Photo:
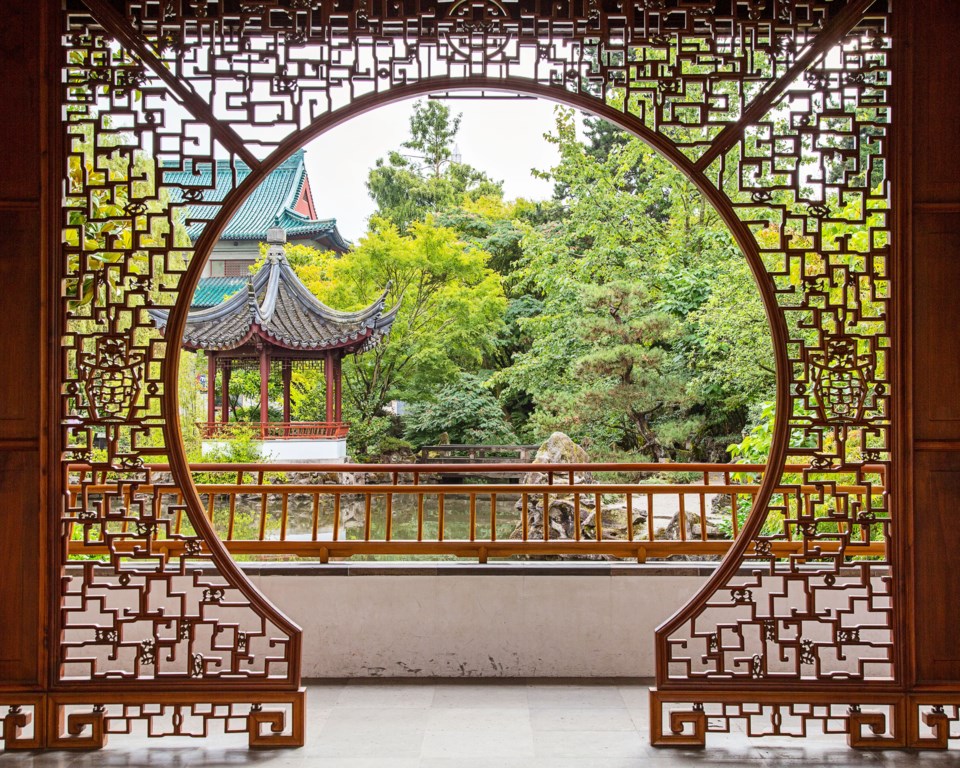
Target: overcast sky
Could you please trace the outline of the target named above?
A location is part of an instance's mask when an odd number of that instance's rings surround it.
[[[506,198],[546,199],[552,195],[552,183],[531,177],[531,168],[547,169],[558,163],[556,148],[541,138],[554,126],[554,103],[537,99],[451,99],[446,102],[454,114],[462,113],[463,117],[456,143],[463,161],[485,172],[495,180],[503,181]],[[307,145],[306,161],[318,217],[336,218],[341,235],[356,243],[366,230],[366,221],[375,208],[364,186],[368,172],[378,158],[384,157],[408,138],[413,99],[378,108],[336,127]]]

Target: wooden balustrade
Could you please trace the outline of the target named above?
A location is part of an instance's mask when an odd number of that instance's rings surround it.
[[[328,559],[356,556],[449,556],[479,559],[518,556],[598,556],[644,560],[674,556],[723,555],[737,535],[757,493],[764,465],[648,464],[586,464],[536,465],[546,482],[451,484],[441,482],[445,474],[489,474],[531,465],[406,465],[192,464],[197,490],[210,520],[228,548],[235,555],[282,556]],[[105,526],[73,522],[72,554],[105,552],[104,535],[122,536],[135,522],[124,515],[135,503],[153,511],[155,549],[176,552],[184,548],[182,537],[192,534],[180,491],[162,473],[169,468],[158,464],[147,468],[143,485],[111,483],[107,474],[75,466],[68,489],[74,509],[93,509],[98,503],[105,511]],[[872,541],[869,523],[850,531],[829,521],[829,505],[856,504],[868,511],[885,491],[879,467],[866,483],[837,484],[831,502],[822,498],[821,489],[801,482],[803,467],[788,467],[799,481],[779,487],[775,497],[779,505],[800,505],[812,515],[820,508],[818,551],[827,556],[846,541],[848,555],[875,556],[885,553],[885,541]],[[789,526],[784,530],[771,521],[774,553],[800,555],[803,546]],[[644,483],[642,475],[668,475],[697,473],[697,482]],[[586,473],[627,473],[631,482],[582,482]],[[288,482],[285,473],[304,472],[329,482]],[[549,524],[543,526],[543,509],[549,510]]]
[[[343,422],[270,422],[263,424],[256,422],[196,422],[202,439],[207,440],[226,439],[236,436],[238,430],[250,434],[253,439],[262,440],[279,440],[292,439],[323,440],[346,439],[350,424]]]
[[[506,461],[512,461],[524,463],[532,462],[538,450],[539,445],[487,445],[465,444],[440,444],[422,446],[418,453],[418,463],[428,464],[471,463],[502,463]]]

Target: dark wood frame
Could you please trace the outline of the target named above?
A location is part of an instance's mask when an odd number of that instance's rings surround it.
[[[960,283],[960,161],[953,145],[960,120],[960,83],[951,76],[950,41],[960,37],[960,14],[949,0],[915,0],[894,13],[896,127],[892,174],[895,202],[892,274],[896,286],[893,307],[895,408],[892,476],[899,527],[894,542],[895,595],[899,606],[893,627],[898,675],[889,683],[854,692],[847,686],[797,684],[728,686],[670,684],[661,665],[655,704],[671,701],[695,705],[677,716],[673,743],[702,745],[706,732],[704,704],[756,702],[778,706],[796,702],[850,704],[847,722],[852,747],[947,747],[947,727],[958,716],[943,714],[943,706],[960,707],[960,615],[942,610],[943,599],[960,597],[960,580],[952,557],[960,528],[951,514],[960,498],[960,411],[955,402],[960,377],[960,338],[947,305],[943,286]],[[115,682],[93,691],[58,681],[51,628],[58,625],[59,600],[54,589],[59,575],[61,474],[59,415],[62,323],[56,244],[60,242],[60,139],[56,75],[59,71],[60,12],[55,0],[20,4],[8,14],[2,30],[5,74],[0,89],[5,104],[19,104],[25,119],[0,123],[5,172],[0,184],[0,213],[11,244],[2,258],[19,260],[4,272],[5,288],[19,303],[7,326],[0,447],[3,500],[0,522],[6,530],[20,530],[19,546],[7,549],[0,591],[21,599],[0,601],[0,699],[14,707],[31,708],[37,724],[34,737],[19,739],[26,715],[16,708],[2,713],[5,748],[94,747],[102,743],[103,714],[96,707],[73,724],[89,729],[89,735],[64,740],[59,723],[65,703],[125,701],[241,700],[245,694],[264,704],[279,701],[298,707],[297,676],[276,685],[198,686],[187,695],[178,684]],[[889,708],[886,724],[857,708],[871,704]],[[887,737],[864,735],[873,726],[890,728]],[[297,715],[288,744],[303,738]],[[354,113],[383,102],[357,100]],[[215,557],[219,566],[243,579],[227,560]],[[182,302],[174,311],[181,326],[187,308]],[[48,607],[35,615],[23,611],[32,604]],[[182,95],[197,109],[204,109],[188,91]],[[106,0],[91,0],[91,7],[110,8]],[[932,733],[920,733],[921,714]],[[10,571],[24,577],[14,588]],[[474,87],[505,85],[477,80]]]

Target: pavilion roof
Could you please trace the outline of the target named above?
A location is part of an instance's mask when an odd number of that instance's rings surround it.
[[[268,229],[276,227],[283,228],[290,239],[313,239],[334,250],[346,251],[350,246],[337,229],[336,219],[316,219],[304,213],[301,198],[310,195],[303,150],[299,149],[283,162],[262,181],[244,202],[221,235],[221,240],[249,241],[264,241]],[[163,183],[169,187],[172,201],[179,204],[189,200],[187,193],[201,195],[200,199],[188,202],[186,207],[187,231],[192,241],[196,241],[206,225],[219,212],[219,205],[251,171],[242,161],[236,160],[236,180],[230,159],[220,159],[213,162],[188,162],[185,168],[162,167]],[[308,209],[313,210],[311,198]]]
[[[255,275],[247,279],[245,288],[216,306],[188,312],[182,343],[185,348],[223,351],[241,348],[258,337],[271,345],[292,350],[307,351],[342,349],[348,352],[361,352],[373,347],[388,334],[400,306],[399,301],[389,311],[384,311],[389,288],[369,306],[356,312],[342,312],[331,308],[319,301],[300,280],[287,261],[282,248],[282,234],[273,229],[269,236],[270,245],[265,262]],[[168,310],[148,310],[158,328],[166,328]]]

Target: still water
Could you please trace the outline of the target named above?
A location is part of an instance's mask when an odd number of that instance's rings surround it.
[[[416,540],[421,527],[423,540],[437,540],[439,535],[440,511],[438,499],[432,493],[422,498],[422,523],[419,519],[417,494],[393,494],[390,504],[391,520],[391,539],[396,540]],[[316,516],[316,540],[333,540],[334,504],[332,497],[321,494],[316,508],[311,494],[289,496],[285,540],[313,540],[314,517]],[[262,496],[258,494],[239,494],[235,504],[232,538],[238,540],[257,540],[263,524],[265,540],[279,540],[282,532],[282,505],[279,497],[267,497],[266,522],[262,524],[264,509]],[[462,494],[444,494],[443,511],[443,534],[445,539],[468,539],[470,534],[470,498]],[[363,539],[367,513],[363,496],[344,494],[341,498],[339,540]],[[517,508],[519,494],[498,494],[495,503],[495,521],[497,538],[505,538],[521,524],[521,512]],[[387,525],[387,499],[385,494],[371,496],[370,528],[372,540],[385,540]],[[489,495],[477,497],[475,537],[483,539],[490,537],[492,501]],[[230,528],[229,496],[219,495],[214,498],[214,525],[220,537],[226,539]]]

